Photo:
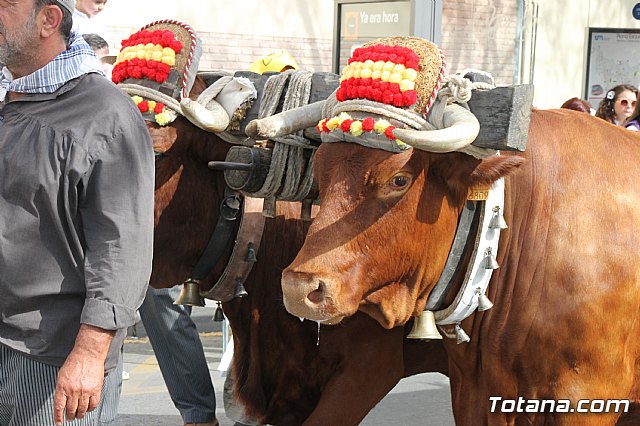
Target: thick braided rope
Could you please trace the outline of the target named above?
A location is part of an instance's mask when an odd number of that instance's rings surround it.
[[[281,192],[278,196],[278,199],[291,201],[300,201],[307,195],[312,183],[312,175],[306,174],[308,181],[305,180],[305,170],[310,170],[304,157],[304,148],[299,144],[306,142],[306,147],[311,146],[303,136],[302,129],[295,134],[275,139],[277,145],[285,146],[288,151],[286,173]],[[311,93],[311,72],[306,71],[294,73],[290,78],[289,86],[284,100],[283,109],[286,110],[294,109],[308,104]],[[301,193],[303,198],[298,198]],[[314,153],[310,154],[313,158]]]
[[[307,195],[312,183],[312,176],[310,170],[313,152],[308,165],[304,157],[304,148],[310,148],[309,144],[299,130],[296,134],[274,139],[275,143],[272,153],[270,168],[265,181],[261,189],[254,193],[248,194],[249,196],[271,199],[266,205],[273,205],[277,194],[277,199],[299,201]],[[283,110],[288,110],[307,104],[310,98],[311,82],[312,73],[288,71],[270,77],[266,82],[259,110],[259,118],[264,118],[274,114],[287,82],[290,82],[283,103]],[[265,215],[271,215],[270,212],[265,211]]]

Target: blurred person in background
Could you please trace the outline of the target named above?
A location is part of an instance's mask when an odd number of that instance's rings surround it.
[[[603,119],[617,126],[622,126],[632,114],[636,105],[638,96],[638,90],[634,85],[623,84],[614,87],[607,92],[604,99],[600,103],[595,116]]]
[[[104,38],[107,34],[106,27],[102,21],[97,17],[104,8],[106,6],[107,0],[76,0],[73,15],[73,22],[72,31],[77,32],[82,35],[85,34],[97,34]]]
[[[111,79],[111,75],[116,57],[115,55],[109,55],[109,47],[108,43],[104,38],[97,34],[93,33],[89,33],[87,34],[83,34],[82,36],[92,49],[102,64],[103,70],[110,81]]]
[[[590,103],[584,100],[577,97],[573,97],[562,104],[561,108],[575,110],[581,112],[585,112],[594,115],[595,111]]]

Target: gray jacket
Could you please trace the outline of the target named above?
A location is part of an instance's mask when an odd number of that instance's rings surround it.
[[[134,324],[136,310],[142,302],[151,272],[153,228],[154,159],[151,139],[139,112],[132,101],[106,78],[96,74],[88,74],[68,82],[55,93],[26,95],[5,105],[0,115],[0,343],[47,363],[61,366],[73,347],[80,324],[84,323],[105,329],[117,330],[104,367],[108,370],[114,367],[128,327]]]

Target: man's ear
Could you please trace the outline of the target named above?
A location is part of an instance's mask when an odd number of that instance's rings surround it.
[[[41,37],[47,38],[58,33],[62,21],[63,13],[59,6],[55,5],[45,5],[40,11],[38,15],[38,21],[41,25],[40,29],[40,33]]]

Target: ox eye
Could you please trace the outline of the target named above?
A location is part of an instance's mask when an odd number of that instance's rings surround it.
[[[400,172],[387,181],[387,182],[381,189],[379,193],[382,197],[402,195],[411,185],[412,181],[412,177],[409,173],[405,172]]]
[[[397,175],[392,178],[391,183],[392,186],[398,189],[401,189],[405,187],[410,183],[410,179],[409,176],[403,175]]]

